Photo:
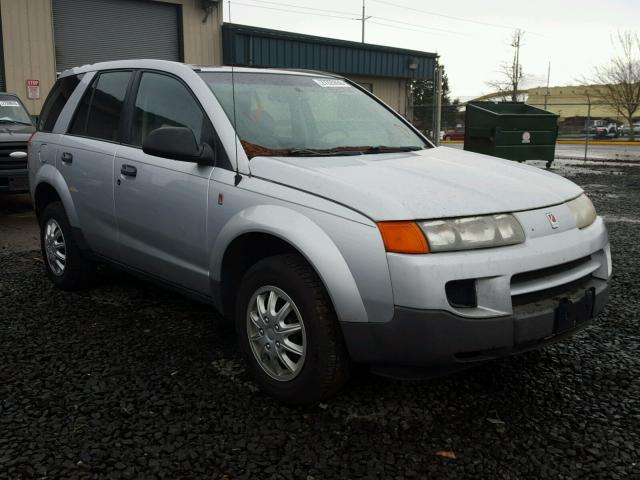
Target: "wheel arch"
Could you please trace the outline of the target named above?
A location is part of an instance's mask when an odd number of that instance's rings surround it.
[[[64,178],[59,171],[50,165],[44,165],[38,171],[35,180],[35,186],[33,190],[33,199],[34,207],[38,221],[45,207],[53,201],[60,201],[63,205],[71,226],[78,227],[78,218],[69,189]]]
[[[282,206],[265,205],[252,207],[237,214],[229,220],[218,236],[211,253],[210,269],[216,303],[225,315],[232,315],[235,302],[235,290],[248,268],[262,258],[283,253],[299,253],[318,275],[327,291],[339,319],[358,322],[367,322],[367,314],[356,283],[345,260],[336,245],[322,228],[311,219],[296,211]]]

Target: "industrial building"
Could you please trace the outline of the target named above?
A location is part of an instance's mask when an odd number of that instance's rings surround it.
[[[226,65],[233,65],[318,70],[340,74],[358,83],[373,93],[401,114],[407,115],[407,81],[414,79],[433,79],[437,56],[431,53],[373,45],[248,26],[225,23],[222,27],[223,35],[223,60]]]
[[[592,118],[604,118],[617,119],[623,122],[627,121],[613,108],[601,99],[605,93],[604,91],[605,87],[598,85],[590,85],[588,86],[561,86],[548,88],[544,87],[532,88],[528,90],[528,96],[527,103],[544,108],[549,111],[558,114],[561,121],[568,118],[585,118],[589,116]]]
[[[71,67],[108,60],[135,58],[155,58],[205,65],[231,64],[235,65],[322,70],[344,75],[366,87],[403,115],[407,112],[407,82],[412,79],[432,79],[437,59],[436,54],[324,38],[233,24],[223,24],[223,2],[218,0],[0,0],[0,91],[16,92],[32,114],[37,116],[58,72]]]

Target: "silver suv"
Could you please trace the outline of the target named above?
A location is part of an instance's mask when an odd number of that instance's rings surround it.
[[[250,372],[264,391],[288,403],[310,403],[336,392],[347,380],[352,363],[366,363],[377,373],[394,376],[433,375],[544,345],[579,330],[604,307],[612,268],[606,227],[579,186],[538,168],[444,147],[435,148],[405,120],[365,90],[343,78],[316,72],[198,67],[164,61],[134,60],[90,65],[64,72],[48,97],[29,149],[30,187],[41,228],[41,243],[48,276],[60,289],[73,290],[92,284],[96,262],[106,262],[161,282],[211,304],[235,323],[240,346]]]

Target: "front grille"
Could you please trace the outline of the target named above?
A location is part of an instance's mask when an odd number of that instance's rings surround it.
[[[529,293],[518,295],[512,297],[512,304],[514,308],[519,306],[531,304],[557,297],[562,297],[577,289],[582,289],[586,288],[593,277],[590,274],[574,281],[555,287],[553,287]]]
[[[562,264],[517,274],[512,277],[511,282],[512,304],[516,306],[538,301],[561,294],[574,288],[579,284],[589,279],[594,271],[600,267],[600,262],[592,256],[587,256]]]
[[[27,169],[27,159],[14,159],[9,156],[12,152],[22,151],[23,152],[27,152],[27,146],[26,142],[13,142],[9,143],[0,143],[0,171],[22,170]]]
[[[521,283],[527,281],[546,278],[554,274],[564,272],[586,264],[591,260],[591,256],[587,256],[582,258],[558,265],[546,268],[520,273],[513,276],[511,282],[512,285]]]

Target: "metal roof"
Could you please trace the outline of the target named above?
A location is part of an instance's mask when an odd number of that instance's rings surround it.
[[[229,65],[319,70],[348,75],[358,75],[415,79],[433,79],[437,55],[432,53],[354,42],[235,24],[225,23],[222,28],[223,40],[223,63]]]

